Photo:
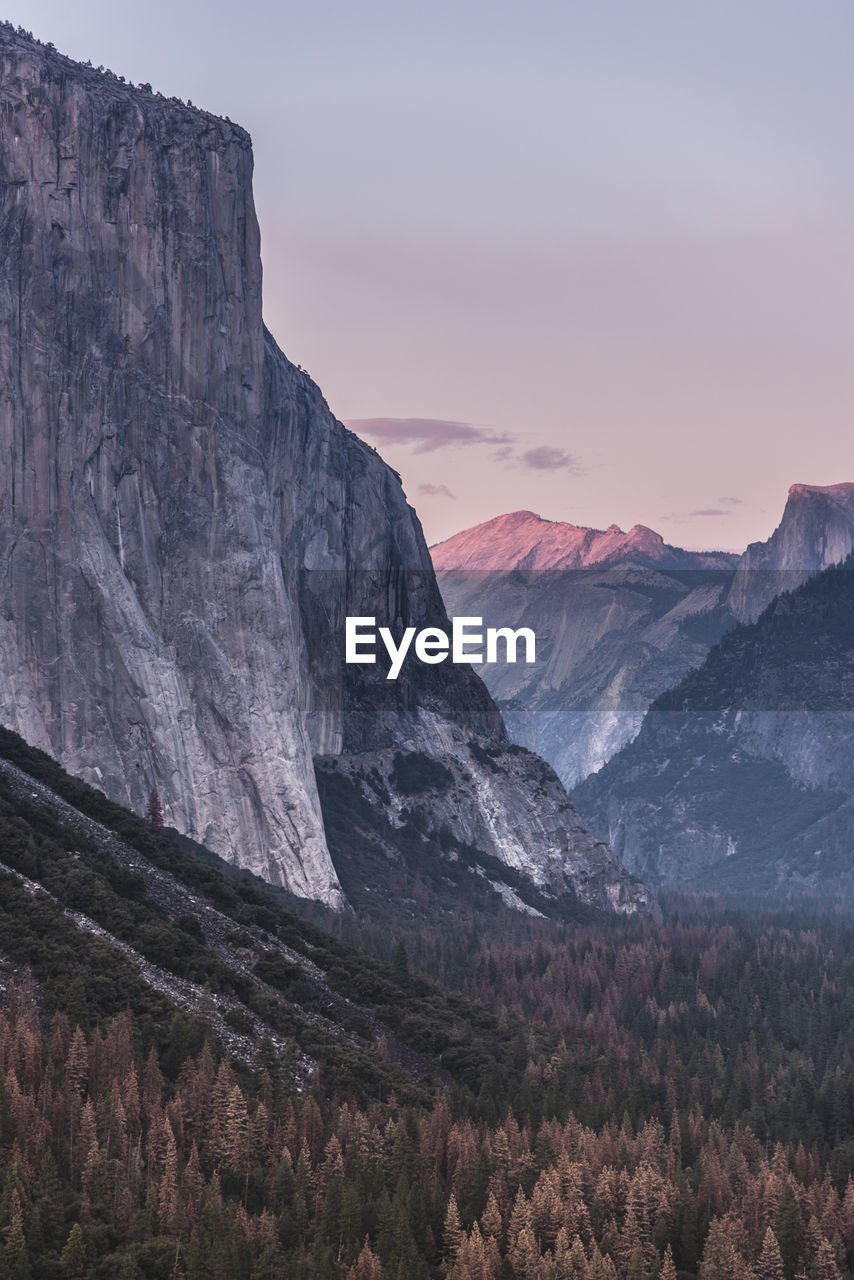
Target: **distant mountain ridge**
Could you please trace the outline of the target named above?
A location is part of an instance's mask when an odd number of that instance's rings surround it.
[[[854,556],[841,567],[829,568],[771,602],[756,622],[735,627],[712,649],[703,665],[653,704],[636,739],[574,791],[574,798],[596,833],[609,838],[628,866],[654,883],[757,890],[854,883]]]
[[[540,642],[536,669],[500,664],[478,668],[500,706],[512,739],[547,758],[568,788],[598,770],[637,734],[650,703],[702,663],[711,646],[737,621],[752,621],[778,593],[794,588],[854,550],[854,483],[825,486],[793,484],[779,525],[767,541],[750,545],[742,556],[722,551],[689,551],[668,545],[657,532],[638,524],[626,532],[614,523],[603,531],[545,519],[529,511],[512,512],[463,531],[430,548],[443,596],[450,613],[483,616],[488,625],[532,626]]]
[[[529,511],[516,511],[466,530],[430,549],[441,589],[450,614],[482,616],[488,626],[532,627],[539,641],[536,667],[500,663],[478,668],[501,709],[512,739],[547,758],[567,787],[596,770],[636,734],[651,700],[701,662],[710,645],[735,621],[725,604],[738,556],[724,552],[692,552],[668,545],[658,533],[640,524],[625,532],[615,523],[603,531],[544,519]]]
[[[665,543],[661,535],[646,526],[637,524],[626,532],[614,523],[604,530],[544,519],[531,511],[520,510],[493,518],[430,547],[431,556],[436,571],[529,569],[533,570],[574,569],[615,565],[641,565],[646,567],[714,569],[734,567],[738,560],[737,554],[717,551],[690,552]]]

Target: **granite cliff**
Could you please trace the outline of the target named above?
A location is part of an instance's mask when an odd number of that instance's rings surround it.
[[[854,548],[854,484],[849,483],[821,486],[799,483],[791,485],[780,524],[768,540],[749,545],[741,559],[729,598],[729,606],[735,617],[744,622],[755,621],[769,602],[782,591],[793,590],[812,575],[844,560]]]
[[[348,780],[381,814],[394,860],[394,836],[412,817],[399,759],[426,759],[441,767],[419,791],[422,837],[517,870],[549,893],[632,911],[645,901],[644,891],[582,826],[549,768],[531,756],[522,767],[510,753],[499,715],[479,679],[466,668],[420,669],[391,685],[381,669],[343,667],[343,619],[348,613],[373,614],[394,629],[446,620],[421,529],[392,470],[333,417],[316,385],[283,355],[262,323],[259,233],[252,198],[251,140],[239,126],[75,63],[5,26],[0,33],[0,438],[8,464],[0,481],[0,720],[138,813],[156,786],[168,822],[227,858],[300,895],[342,903],[313,768]]]

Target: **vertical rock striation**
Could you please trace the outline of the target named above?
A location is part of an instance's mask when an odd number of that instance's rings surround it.
[[[820,486],[799,483],[791,485],[780,524],[767,541],[750,544],[741,558],[729,597],[730,610],[742,622],[754,622],[774,597],[784,591],[794,590],[811,576],[844,560],[854,548],[854,484],[848,483]]]
[[[393,764],[402,749],[447,761],[456,801],[447,816],[441,796],[426,799],[456,840],[478,839],[485,854],[599,905],[631,910],[645,902],[643,891],[583,828],[545,765],[536,799],[518,770],[470,757],[469,741],[506,744],[500,718],[478,678],[460,668],[416,671],[393,685],[377,670],[343,667],[343,619],[349,613],[373,614],[393,627],[445,619],[420,527],[392,470],[334,419],[315,385],[283,356],[262,324],[259,238],[251,191],[252,157],[249,135],[235,125],[80,66],[5,26],[0,34],[0,438],[8,464],[0,481],[0,719],[138,812],[156,785],[167,820],[228,858],[301,895],[339,904],[343,898],[326,840],[312,757],[354,776],[366,751],[389,785],[382,802],[392,825],[400,819]]]
[[[290,583],[275,542],[266,450],[266,368],[258,229],[251,196],[252,154],[248,134],[233,125],[100,76],[6,33],[0,40],[0,170],[3,198],[0,226],[0,434],[11,467],[4,473],[0,530],[6,606],[2,622],[0,715],[79,774],[139,810],[152,784],[161,789],[166,817],[219,852],[305,894],[335,901],[338,884],[326,848],[304,723],[294,713],[300,650]]]

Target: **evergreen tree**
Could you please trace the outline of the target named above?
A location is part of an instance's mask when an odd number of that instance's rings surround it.
[[[60,1257],[60,1263],[64,1280],[84,1280],[87,1268],[87,1252],[86,1241],[82,1227],[79,1223],[75,1223],[72,1227]]]
[[[159,794],[156,788],[152,788],[149,795],[145,816],[145,820],[154,831],[162,831],[164,827],[164,822]]]
[[[480,1221],[481,1229],[484,1236],[491,1236],[499,1240],[503,1229],[502,1218],[494,1192],[490,1191],[485,1209]]]
[[[800,1209],[791,1185],[788,1181],[775,1214],[773,1225],[774,1234],[778,1243],[783,1264],[786,1280],[793,1280],[797,1266],[803,1254],[805,1234]]]
[[[617,1270],[610,1256],[602,1254],[598,1247],[594,1245],[588,1268],[588,1275],[587,1280],[617,1280]]]
[[[366,1235],[362,1249],[356,1262],[347,1272],[347,1280],[382,1280],[383,1270],[380,1261],[371,1249],[369,1240]]]
[[[819,1243],[814,1257],[807,1273],[809,1280],[842,1280],[842,1276],[830,1245],[826,1238],[822,1238]]]
[[[713,1218],[706,1241],[699,1270],[699,1280],[747,1280],[750,1271],[741,1258],[727,1230],[719,1220]]]
[[[755,1265],[754,1272],[756,1280],[785,1280],[785,1273],[779,1245],[771,1227],[766,1230],[761,1251]]]
[[[665,1251],[660,1274],[660,1280],[677,1280],[677,1274],[670,1245],[668,1244]]]
[[[519,1280],[537,1280],[540,1267],[540,1253],[534,1233],[530,1226],[524,1226],[520,1232],[511,1254],[511,1259],[515,1274]]]
[[[462,1242],[463,1234],[455,1195],[451,1194],[448,1202],[443,1229],[443,1247],[446,1258],[451,1261],[455,1260]]]
[[[10,1224],[6,1232],[6,1242],[2,1254],[4,1265],[2,1272],[4,1280],[29,1280],[32,1273],[28,1248],[24,1230],[23,1213],[19,1193],[15,1187],[10,1196]]]

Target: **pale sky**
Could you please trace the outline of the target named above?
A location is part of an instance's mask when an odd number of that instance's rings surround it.
[[[63,51],[240,121],[254,136],[256,197],[262,234],[266,320],[286,354],[312,372],[341,420],[369,420],[370,439],[401,474],[430,541],[517,507],[595,527],[645,523],[680,545],[737,548],[771,533],[791,483],[854,481],[851,435],[854,389],[854,8],[848,0],[597,1],[463,2],[152,0],[144,6],[96,0],[8,0],[3,14]]]

